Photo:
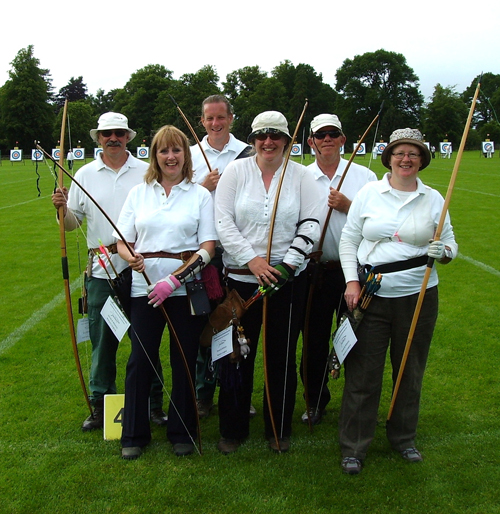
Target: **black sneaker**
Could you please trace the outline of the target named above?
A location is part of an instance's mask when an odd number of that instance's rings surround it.
[[[96,429],[103,429],[104,414],[104,410],[103,405],[96,405],[93,414],[88,417],[82,424],[82,431],[90,431]]]
[[[404,460],[408,461],[409,462],[419,462],[423,460],[423,458],[420,452],[414,447],[410,447],[400,452],[400,453]]]
[[[206,418],[209,416],[212,409],[214,405],[212,399],[205,399],[201,400],[197,400],[197,404],[198,414],[200,419]]]
[[[159,426],[165,426],[168,422],[168,417],[161,407],[160,408],[156,408],[151,410],[150,417],[151,422],[152,422]]]
[[[309,412],[309,416],[311,420],[311,424],[313,425],[317,425],[321,423],[323,415],[327,412],[324,410],[314,409],[310,409]],[[301,417],[302,422],[305,423],[309,423],[308,415],[307,410]]]

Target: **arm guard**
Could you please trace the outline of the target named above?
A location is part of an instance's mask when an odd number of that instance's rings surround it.
[[[210,255],[207,251],[203,249],[199,249],[190,259],[182,264],[177,270],[172,273],[179,281],[183,285],[188,279],[192,278],[206,266],[210,263],[211,259]]]

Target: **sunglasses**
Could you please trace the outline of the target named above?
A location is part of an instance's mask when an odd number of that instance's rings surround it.
[[[100,134],[104,137],[111,137],[113,133],[114,133],[116,137],[120,138],[125,136],[127,132],[126,130],[122,129],[118,129],[114,130],[104,130],[100,131]]]
[[[328,135],[330,138],[335,139],[341,136],[342,136],[342,132],[337,130],[333,130],[329,131],[319,131],[315,133],[314,134],[314,138],[321,140],[323,139]]]
[[[260,141],[264,141],[269,137],[272,141],[276,141],[280,140],[283,136],[283,133],[276,129],[274,129],[268,128],[270,129],[265,129],[256,133],[254,137],[258,140]]]

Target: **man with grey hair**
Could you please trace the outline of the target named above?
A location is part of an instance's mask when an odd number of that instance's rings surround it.
[[[310,262],[310,277],[317,275],[318,279],[314,286],[308,326],[307,357],[307,370],[304,370],[304,359],[302,360],[300,370],[302,381],[306,372],[310,410],[302,415],[302,421],[307,424],[310,420],[313,425],[320,423],[330,398],[326,365],[329,352],[333,318],[336,312],[337,322],[343,313],[347,310],[343,296],[345,283],[340,261],[338,248],[342,229],[345,224],[352,199],[366,183],[377,180],[376,175],[366,167],[352,163],[339,192],[337,188],[348,162],[341,157],[341,151],[346,141],[339,118],[334,114],[320,114],[313,119],[310,126],[309,146],[314,150],[316,159],[308,168],[314,176],[318,185],[324,193],[323,205],[320,220],[322,234],[328,213],[332,208],[332,214],[326,230],[322,252],[318,262]],[[318,249],[317,242],[312,253]],[[314,265],[320,269],[313,270]]]
[[[125,312],[129,312],[131,280],[132,274],[127,262],[118,256],[116,238],[112,236],[113,229],[108,221],[86,194],[74,182],[69,190],[57,188],[51,198],[56,209],[64,206],[64,225],[66,232],[80,227],[84,219],[87,218],[87,243],[89,256],[85,279],[87,298],[90,340],[92,345],[92,361],[89,384],[89,398],[94,411],[83,423],[82,430],[87,431],[103,427],[104,399],[105,394],[116,394],[116,354],[119,342],[100,313],[109,296],[116,295],[108,281],[108,276],[98,263],[97,251],[102,243],[106,247],[113,266],[109,272],[114,279],[114,269],[119,275],[116,280]],[[128,119],[120,113],[108,112],[100,116],[97,128],[90,130],[91,138],[103,148],[95,160],[85,165],[75,173],[75,178],[114,221],[118,220],[121,209],[129,191],[142,180],[149,164],[132,156],[125,146],[137,135],[128,125]],[[162,408],[163,398],[162,378],[157,377],[152,386],[150,401],[151,420],[160,426],[166,424],[167,418]],[[161,366],[158,362],[157,369],[161,377]]]

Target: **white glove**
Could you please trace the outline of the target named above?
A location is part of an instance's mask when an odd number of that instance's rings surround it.
[[[431,240],[428,249],[427,255],[432,258],[439,261],[443,259],[445,256],[445,244],[441,241],[435,241]]]

